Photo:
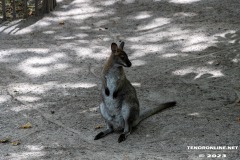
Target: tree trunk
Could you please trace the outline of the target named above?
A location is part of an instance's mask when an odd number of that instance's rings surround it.
[[[13,14],[13,18],[16,19],[16,9],[15,0],[12,0],[13,13],[11,14]]]
[[[57,1],[55,0],[53,0],[53,7],[54,9],[57,5]]]
[[[2,8],[3,20],[4,22],[7,18],[6,17],[6,5],[5,0],[2,0]]]
[[[35,0],[35,16],[38,16],[38,0]]]
[[[48,12],[53,11],[57,4],[56,0],[43,0],[42,11],[44,13],[50,13]]]
[[[24,18],[27,18],[28,17],[27,8],[28,8],[27,5],[27,0],[24,0]]]
[[[49,5],[49,0],[43,0],[42,8],[42,12],[45,13],[49,13],[50,12]]]

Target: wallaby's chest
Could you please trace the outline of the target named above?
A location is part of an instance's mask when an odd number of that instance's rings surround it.
[[[106,78],[107,89],[108,88],[110,92],[110,94],[114,94],[113,93],[117,87],[119,79],[120,79],[120,77],[116,75],[108,75],[104,78]]]
[[[105,76],[106,86],[108,89],[110,93],[110,95],[113,95],[114,91],[115,91],[119,84],[121,79],[121,75],[119,70],[115,69],[111,69]]]
[[[113,111],[110,112],[115,112],[114,110],[117,108],[119,107],[119,103],[120,103],[118,99],[114,98],[113,93],[114,95],[114,91],[116,91],[118,83],[119,78],[118,76],[113,74],[110,74],[106,76],[106,87],[104,95],[105,99],[105,103],[110,110],[111,110],[112,107]],[[108,93],[106,93],[106,90],[108,90]]]

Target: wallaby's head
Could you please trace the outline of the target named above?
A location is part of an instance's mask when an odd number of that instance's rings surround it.
[[[125,42],[121,42],[120,46],[118,47],[116,43],[112,43],[111,46],[112,54],[114,63],[117,65],[127,67],[131,67],[132,64],[128,58],[127,54],[123,51],[124,43]]]

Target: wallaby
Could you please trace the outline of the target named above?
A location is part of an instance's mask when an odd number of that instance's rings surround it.
[[[131,133],[133,127],[135,127],[140,122],[146,118],[150,116],[159,112],[164,109],[175,105],[176,103],[175,101],[162,104],[155,108],[149,109],[145,111],[140,113],[139,103],[135,89],[126,77],[124,72],[123,67],[131,67],[132,64],[128,58],[127,54],[123,51],[124,43],[123,41],[118,48],[116,43],[111,43],[111,50],[112,52],[109,58],[103,68],[102,75],[102,84],[101,93],[102,101],[100,105],[100,111],[102,115],[105,120],[107,127],[105,131],[101,132],[95,136],[94,140],[99,139],[115,131],[123,131],[123,132],[118,139],[119,143],[125,140],[127,136]]]

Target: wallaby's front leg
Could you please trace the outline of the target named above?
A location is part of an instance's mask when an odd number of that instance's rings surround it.
[[[129,106],[127,104],[123,103],[121,112],[124,120],[124,132],[119,136],[118,141],[119,143],[126,140],[127,136],[131,133],[132,127],[131,121],[130,120],[131,110]]]
[[[124,132],[119,136],[118,141],[120,143],[123,141],[125,141],[127,137],[131,132],[132,128],[131,124],[127,121],[125,121],[125,123]]]

